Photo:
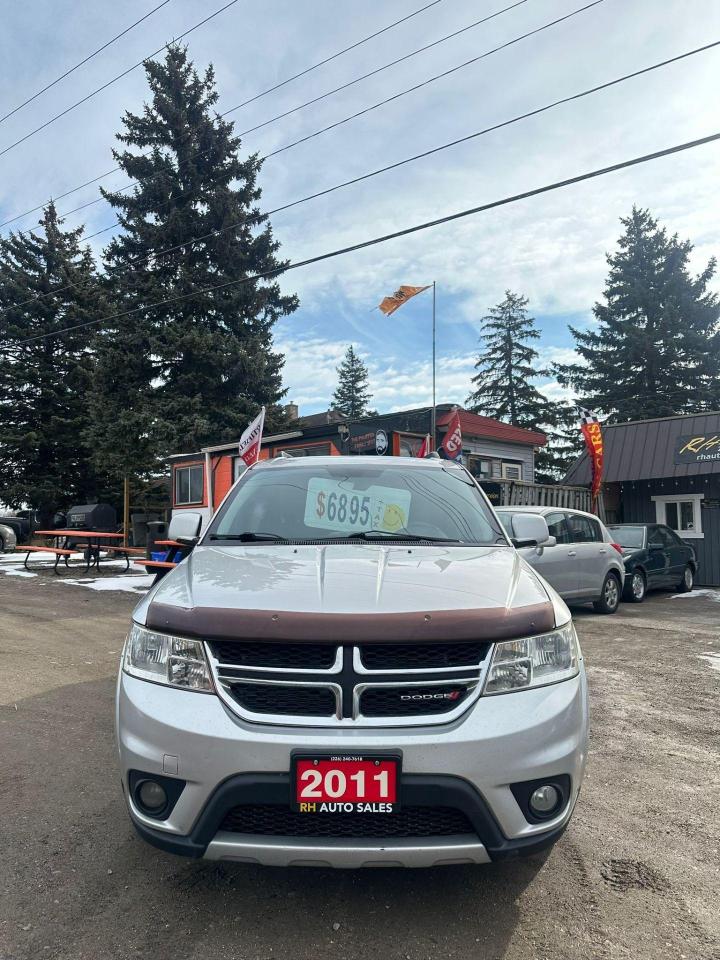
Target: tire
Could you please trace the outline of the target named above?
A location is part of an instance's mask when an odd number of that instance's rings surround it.
[[[686,593],[691,592],[694,586],[694,570],[691,564],[687,564],[683,573],[683,576],[677,589],[678,593]]]
[[[0,554],[4,553],[5,551],[5,543],[3,538],[0,534]]]
[[[623,598],[626,602],[639,603],[643,602],[646,596],[647,588],[647,584],[645,576],[642,570],[636,569],[626,577],[623,593]]]
[[[621,590],[618,576],[612,572],[608,572],[603,583],[601,595],[599,600],[594,601],[593,605],[595,612],[606,615],[610,615],[616,613],[620,602]]]

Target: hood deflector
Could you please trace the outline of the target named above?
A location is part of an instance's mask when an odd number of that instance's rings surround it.
[[[200,607],[190,608],[152,602],[147,611],[146,627],[157,631],[202,639],[351,643],[426,642],[473,640],[500,641],[545,633],[555,629],[554,608],[549,601],[515,608],[493,608],[361,614],[306,612],[279,612],[230,608]]]

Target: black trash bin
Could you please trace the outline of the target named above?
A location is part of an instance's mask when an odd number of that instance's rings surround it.
[[[146,555],[148,559],[164,559],[167,552],[167,547],[155,547],[156,540],[162,540],[167,539],[167,532],[168,524],[164,521],[149,521],[147,525]],[[162,551],[163,556],[157,558],[153,557],[153,553],[161,553]]]

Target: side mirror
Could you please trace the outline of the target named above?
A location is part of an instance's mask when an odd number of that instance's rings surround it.
[[[183,511],[175,514],[171,520],[168,529],[168,539],[185,543],[189,542],[194,543],[198,538],[202,524],[202,514],[189,511]]]
[[[557,546],[557,541],[556,537],[549,535],[547,541],[546,541],[539,545],[543,548],[552,547]]]
[[[551,539],[545,518],[537,514],[518,514],[512,516],[512,541],[516,549],[520,547],[554,545],[555,541],[553,537],[553,544],[547,543]]]

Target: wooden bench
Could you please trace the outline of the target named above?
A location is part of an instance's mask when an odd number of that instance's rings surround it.
[[[63,548],[54,548],[41,546],[23,545],[22,550],[26,552],[24,566],[27,570],[31,570],[28,564],[29,557],[32,552],[41,552],[55,555],[55,561],[53,567],[53,572],[58,576],[58,565],[61,557],[65,558],[65,564],[68,568],[67,558],[76,555],[83,555],[81,551],[74,550]]]
[[[134,564],[152,568],[168,569],[176,567],[177,563],[166,561],[140,560],[135,560]]]
[[[113,545],[102,548],[108,553],[122,554],[126,563],[125,571],[129,570],[129,560],[131,556],[144,556],[146,551],[142,548],[127,547],[120,545],[117,546]]]
[[[162,546],[178,548],[187,548],[187,545],[174,540],[156,540],[154,542],[156,546]]]

